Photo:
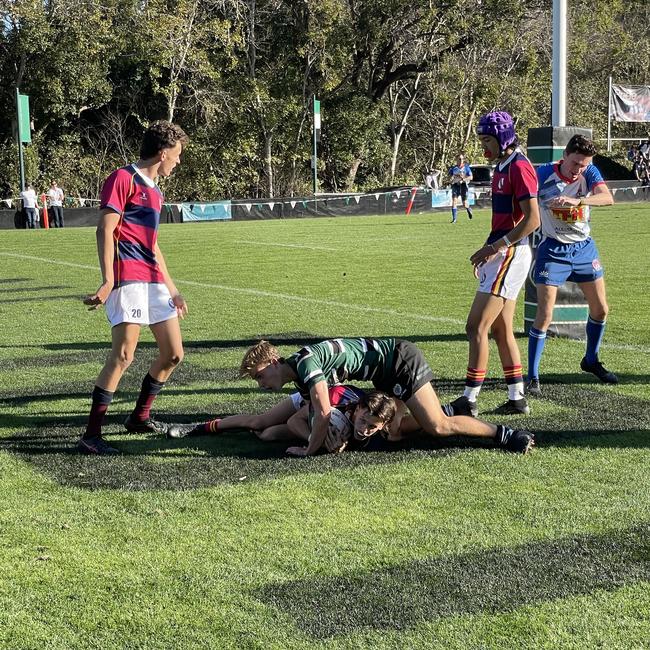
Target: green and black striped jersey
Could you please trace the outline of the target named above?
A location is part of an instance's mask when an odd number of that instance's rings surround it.
[[[337,338],[323,341],[317,344],[307,346],[288,357],[286,361],[299,377],[295,382],[297,388],[304,397],[308,397],[311,387],[324,380],[330,386],[346,382],[351,379],[381,382],[382,378],[391,372],[396,343],[395,338]]]

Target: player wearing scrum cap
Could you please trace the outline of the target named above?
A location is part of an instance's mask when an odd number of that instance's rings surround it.
[[[477,128],[477,134],[487,159],[496,164],[492,182],[492,218],[491,231],[484,245],[470,257],[479,285],[467,319],[466,330],[469,341],[469,357],[464,394],[459,400],[467,399],[472,407],[472,414],[478,414],[477,399],[486,375],[489,355],[489,332],[496,342],[508,390],[508,400],[495,411],[502,414],[529,414],[529,409],[524,394],[524,384],[519,350],[513,333],[513,320],[517,297],[528,273],[532,257],[527,237],[539,226],[540,220],[537,198],[537,178],[533,166],[519,148],[511,115],[503,110],[482,115]]]

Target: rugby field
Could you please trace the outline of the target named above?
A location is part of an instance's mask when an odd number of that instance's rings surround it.
[[[0,232],[0,647],[11,649],[143,648],[166,649],[445,648],[646,648],[650,642],[650,339],[647,259],[650,248],[650,205],[632,204],[594,211],[594,232],[605,268],[611,311],[601,358],[621,378],[618,386],[604,386],[578,369],[585,345],[576,341],[549,339],[542,364],[543,398],[533,401],[530,417],[498,418],[489,412],[506,398],[496,351],[492,347],[488,381],[479,401],[483,418],[527,427],[537,433],[537,449],[522,458],[463,440],[417,440],[393,450],[298,459],[284,458],[285,445],[260,442],[249,432],[175,441],[123,433],[122,426],[156,347],[148,331],[109,411],[106,438],[123,452],[118,458],[82,458],[73,448],[87,417],[90,391],[108,350],[109,330],[102,311],[86,311],[80,299],[100,284],[93,228]],[[464,322],[476,287],[468,259],[489,231],[487,210],[451,226],[447,214],[174,225],[161,226],[160,244],[172,274],[190,305],[183,327],[187,356],[153,407],[160,420],[190,422],[221,414],[260,411],[280,399],[235,376],[243,351],[260,336],[276,342],[285,354],[308,342],[335,336],[399,336],[416,342],[432,365],[443,401],[461,395],[467,359]],[[518,310],[518,332],[523,328],[523,305]],[[526,338],[519,338],[525,364]]]

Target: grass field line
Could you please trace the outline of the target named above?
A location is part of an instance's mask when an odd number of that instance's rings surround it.
[[[233,240],[229,243],[243,244],[250,245],[271,246],[287,248],[304,249],[326,251],[335,251],[339,250],[338,248],[293,244],[280,243],[264,241],[246,240]]]
[[[246,294],[261,297],[265,297],[345,309],[400,317],[419,321],[447,323],[461,326],[465,326],[465,321],[458,319],[403,312],[397,310],[366,305],[345,303],[338,301],[301,296],[244,287],[234,287],[226,285],[199,282],[195,281],[176,279],[175,283],[199,287]],[[64,266],[99,271],[98,266],[75,263],[54,259],[0,251],[0,255]],[[646,353],[650,353],[650,346],[630,344],[623,344],[604,342],[601,347],[616,350],[640,351]],[[585,344],[580,340],[573,340],[577,343]]]
[[[351,304],[338,301],[308,297],[243,287],[234,287],[226,285],[200,282],[188,280],[176,279],[175,283],[203,288],[207,288],[258,296],[339,308],[343,309],[374,313],[430,322],[440,322],[458,325],[464,325],[465,321],[446,317],[440,317],[402,312],[397,310],[358,304]],[[99,266],[88,265],[15,253],[0,252],[0,255],[64,266],[99,271]]]
[[[225,285],[207,283],[185,280],[176,280],[177,283],[193,286],[243,293],[256,296],[275,298],[291,301],[358,311],[394,316],[416,320],[464,325],[465,321],[446,317],[440,317],[404,312],[397,310],[366,305],[345,303],[338,301],[308,297],[243,287],[233,287]]]

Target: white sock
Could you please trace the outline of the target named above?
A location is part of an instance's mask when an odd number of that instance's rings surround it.
[[[518,400],[524,398],[524,382],[518,382],[516,383],[508,385],[508,396],[510,400]]]
[[[475,387],[470,387],[466,386],[464,392],[464,396],[468,398],[471,402],[476,402],[481,389],[481,386]]]

